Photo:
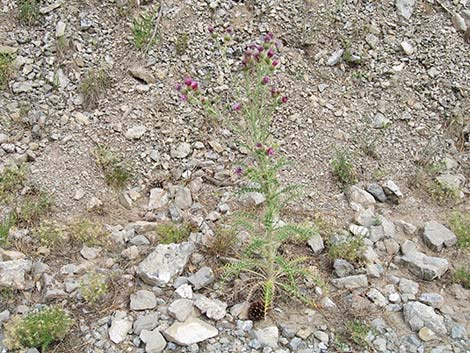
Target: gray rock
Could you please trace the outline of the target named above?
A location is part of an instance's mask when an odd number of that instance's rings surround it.
[[[455,13],[452,17],[452,23],[455,29],[460,32],[466,32],[467,29],[467,25],[464,18],[461,15],[457,13]]]
[[[32,82],[28,81],[24,82],[16,82],[12,85],[12,89],[14,93],[18,94],[19,93],[27,93],[32,91],[33,87]]]
[[[350,224],[349,229],[349,230],[353,235],[363,237],[367,237],[369,234],[369,229],[365,227],[356,225],[357,224]]]
[[[65,34],[66,24],[64,22],[60,21],[59,21],[56,26],[56,38],[59,38],[64,36]]]
[[[226,314],[227,304],[217,299],[210,299],[202,295],[196,295],[195,299],[194,304],[199,310],[209,318],[215,320],[222,320]]]
[[[102,249],[88,247],[85,245],[84,245],[80,252],[80,253],[83,257],[84,258],[88,260],[92,260],[96,258],[99,254],[101,250]]]
[[[344,53],[344,49],[339,49],[332,53],[330,57],[328,58],[327,63],[328,66],[333,66],[340,62]]]
[[[256,339],[263,347],[269,347],[274,349],[278,347],[279,335],[279,331],[277,327],[275,326],[269,326],[264,328],[255,330],[254,335]]]
[[[404,196],[400,189],[396,184],[396,183],[391,180],[389,180],[385,183],[384,187],[390,192],[397,197],[400,198]]]
[[[148,330],[150,331],[154,329],[159,323],[159,318],[158,313],[154,312],[153,312],[146,315],[139,316],[133,325],[133,330],[135,334],[140,335],[143,329],[144,330]]]
[[[195,290],[198,290],[210,284],[214,281],[215,277],[213,272],[211,268],[210,268],[206,266],[204,267],[203,267],[194,274],[189,277],[188,276],[188,281],[192,284]]]
[[[179,321],[183,322],[187,320],[193,313],[194,309],[193,308],[193,303],[191,300],[187,299],[178,299],[174,301],[173,301],[168,308],[168,313]]]
[[[185,210],[190,208],[192,204],[192,198],[190,189],[185,187],[178,187],[175,193],[175,198],[174,200],[175,206],[182,210]]]
[[[140,80],[143,81],[148,84],[152,84],[156,82],[155,78],[149,71],[142,67],[136,66],[129,69],[129,73],[135,78]]]
[[[369,228],[370,227],[375,223],[376,219],[375,215],[373,210],[369,208],[365,209],[361,207],[358,211],[355,212],[354,217],[354,222],[360,225],[361,226]]]
[[[307,242],[310,247],[313,251],[314,254],[317,255],[321,253],[324,249],[324,243],[322,237],[319,235],[314,235]]]
[[[443,317],[435,313],[434,309],[431,307],[419,302],[409,302],[404,305],[403,309],[404,319],[410,326],[413,331],[419,331],[422,327],[426,327],[436,333],[440,335],[447,335],[447,330],[444,321]]]
[[[129,242],[131,244],[137,246],[141,246],[150,245],[150,241],[143,235],[140,234],[133,237],[132,238]]]
[[[441,308],[444,303],[444,297],[441,295],[437,293],[424,293],[420,295],[419,300],[421,302],[434,308]]]
[[[441,276],[448,270],[449,264],[447,260],[443,258],[433,257],[428,256],[420,252],[416,251],[414,252],[410,252],[401,257],[401,261],[407,265],[410,271],[415,275],[424,280],[433,280]]]
[[[148,353],[158,353],[163,352],[165,348],[167,343],[162,335],[158,329],[154,329],[153,331],[143,330],[139,336],[141,340],[145,343],[145,352]]]
[[[368,283],[367,276],[365,275],[351,275],[353,276],[344,277],[332,280],[332,284],[338,288],[353,289],[364,287],[367,287]]]
[[[177,298],[192,299],[193,297],[193,292],[192,287],[188,284],[185,283],[177,287],[177,288],[175,291],[175,295]]]
[[[180,159],[186,158],[192,151],[191,145],[189,143],[183,142],[176,146],[174,144],[171,148],[170,153],[171,157],[175,158]]]
[[[109,336],[112,342],[116,343],[117,344],[122,343],[126,338],[128,333],[131,331],[132,327],[132,321],[126,318],[122,318],[118,319],[116,318],[112,320],[111,326],[109,329]]]
[[[384,202],[387,200],[387,197],[384,192],[382,187],[378,184],[376,183],[372,183],[374,184],[369,184],[366,191],[373,195],[374,198],[378,201],[383,203]]]
[[[336,259],[334,262],[333,266],[335,270],[336,275],[339,277],[345,277],[351,274],[354,270],[354,266],[347,261],[343,259]]]
[[[141,125],[137,126],[135,126],[131,128],[128,129],[125,134],[126,139],[132,140],[136,140],[142,138],[146,131],[147,130],[145,126]]]
[[[441,251],[443,247],[451,247],[457,243],[457,238],[455,234],[447,228],[441,224],[435,221],[425,222],[424,231],[424,240],[427,246],[431,249],[435,251]]]
[[[405,298],[410,299],[415,299],[415,297],[419,290],[419,285],[418,283],[411,280],[405,278],[401,278],[399,284],[399,291],[405,295]]]
[[[388,303],[387,299],[385,297],[379,290],[375,288],[371,288],[367,293],[367,297],[375,304],[380,307],[385,307]]]
[[[365,208],[367,208],[371,206],[374,206],[376,202],[374,198],[371,194],[364,190],[356,186],[351,186],[348,192],[347,196],[350,203],[353,202],[359,204]]]
[[[390,124],[390,119],[386,118],[382,113],[377,113],[374,117],[373,123],[373,127],[377,129],[382,129],[386,127]]]
[[[250,192],[248,193],[243,193],[240,197],[240,201],[244,204],[249,207],[253,207],[258,206],[262,204],[266,201],[266,199],[263,193],[259,192]]]
[[[140,311],[138,310],[143,310],[152,309],[156,307],[157,303],[155,294],[153,292],[145,290],[140,290],[135,293],[131,294],[130,299],[130,309],[133,310]]]
[[[149,211],[156,210],[160,210],[168,205],[169,200],[168,195],[168,193],[164,190],[160,188],[155,188],[150,191],[150,196],[149,200],[148,209]]]
[[[25,275],[31,271],[32,267],[32,261],[28,260],[21,259],[19,260],[15,260],[0,262],[0,288],[5,287],[16,290],[22,290],[26,288],[26,280]]]
[[[137,271],[137,275],[145,282],[151,285],[163,286],[170,285],[172,280],[182,272],[195,248],[194,243],[189,242],[178,244],[161,244],[156,247],[154,251],[147,256],[138,266]]]
[[[164,331],[163,333],[167,340],[183,346],[189,346],[195,343],[201,342],[213,337],[217,336],[219,332],[216,328],[197,318],[190,317],[189,319],[184,322],[176,322]]]
[[[396,0],[396,6],[398,15],[402,17],[407,20],[410,19],[413,13],[415,5],[415,0]]]
[[[414,49],[413,45],[406,41],[404,41],[400,44],[403,51],[408,56],[413,54],[415,50],[415,47]]]

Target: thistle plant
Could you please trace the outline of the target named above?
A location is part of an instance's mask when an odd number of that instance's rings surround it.
[[[315,228],[286,223],[280,219],[282,212],[288,204],[301,194],[301,187],[297,185],[285,185],[279,178],[280,172],[286,167],[287,163],[270,132],[273,119],[279,105],[287,103],[288,99],[273,83],[276,70],[280,62],[278,58],[279,43],[274,40],[272,33],[267,33],[258,42],[248,45],[242,57],[239,74],[235,75],[230,82],[233,86],[228,97],[209,98],[207,93],[200,88],[199,82],[189,78],[176,87],[182,99],[203,110],[208,116],[225,117],[223,123],[229,125],[239,136],[241,145],[249,151],[248,158],[234,171],[241,179],[240,193],[258,192],[264,195],[265,200],[262,206],[252,212],[245,211],[240,213],[234,222],[240,230],[248,231],[250,239],[239,260],[225,267],[224,280],[231,280],[244,272],[249,291],[247,300],[251,303],[249,316],[253,319],[263,319],[273,306],[274,301],[283,295],[298,299],[307,304],[313,304],[313,300],[301,287],[302,282],[320,284],[314,270],[306,264],[308,257],[286,258],[281,253],[282,245],[295,238],[307,239],[317,234]],[[214,35],[215,31],[211,26],[209,30],[213,39],[220,43],[227,43],[227,36],[222,39]],[[226,52],[223,46],[219,45],[220,54],[223,58]]]

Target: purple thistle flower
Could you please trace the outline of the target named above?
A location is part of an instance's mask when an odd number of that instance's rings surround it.
[[[237,102],[236,102],[232,105],[232,109],[235,111],[240,111],[241,109],[241,104]]]
[[[271,157],[272,156],[274,155],[274,149],[271,147],[270,147],[266,149],[266,155]]]
[[[288,97],[286,96],[282,96],[281,101],[283,104],[287,103],[288,101]]]
[[[240,176],[241,175],[243,174],[243,169],[240,167],[236,167],[234,171],[235,171],[236,174]]]
[[[277,67],[279,63],[279,61],[277,60],[273,60],[272,63],[272,67]]]
[[[208,32],[211,34],[213,34],[214,30],[214,27],[211,25],[210,24],[207,28]]]
[[[194,81],[191,83],[191,88],[195,91],[197,91],[198,87],[198,82]]]
[[[188,77],[184,79],[184,84],[189,87],[190,86],[191,86],[193,82],[192,78]]]
[[[266,76],[264,78],[263,76],[262,83],[262,84],[266,84],[265,85],[269,83],[269,78],[270,77]]]
[[[269,48],[267,52],[267,56],[270,58],[272,58],[274,55],[274,50],[271,48]]]
[[[188,99],[187,95],[183,94],[181,94],[180,97],[181,101],[186,102],[188,101]]]
[[[262,144],[259,142],[258,143],[257,142],[255,146],[257,147],[255,148],[261,149],[262,148]]]
[[[228,34],[232,34],[233,32],[233,28],[234,27],[231,26],[227,27],[226,31]]]
[[[178,91],[180,91],[182,89],[182,85],[180,83],[176,83],[175,85],[175,89]]]
[[[264,42],[268,43],[269,42],[273,39],[274,36],[272,32],[269,32],[265,34],[264,38]]]

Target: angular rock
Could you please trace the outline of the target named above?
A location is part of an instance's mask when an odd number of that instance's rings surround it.
[[[374,198],[371,194],[364,190],[356,186],[351,186],[348,192],[348,199],[350,203],[353,202],[359,204],[365,208],[367,208],[371,206],[374,206],[376,202]]]
[[[396,0],[396,6],[398,15],[402,17],[407,20],[410,19],[413,13],[415,5],[415,0]]]
[[[156,82],[156,80],[154,76],[149,71],[142,67],[135,66],[129,69],[129,73],[135,78],[140,80],[143,81],[148,84],[152,84]]]
[[[313,251],[314,254],[317,255],[321,253],[324,249],[324,243],[322,237],[318,234],[319,235],[315,235],[310,238],[307,243]]]
[[[405,41],[404,41],[402,42],[401,43],[401,47],[406,55],[412,55],[414,53],[415,49],[409,42]]]
[[[404,255],[401,259],[408,267],[411,272],[418,277],[424,280],[430,281],[442,276],[448,269],[449,265],[448,261],[444,258],[432,257],[428,256],[420,252],[416,251],[414,252],[410,252]]]
[[[130,299],[130,309],[133,310],[139,311],[140,310],[144,310],[151,309],[155,308],[157,304],[156,297],[154,293],[146,290],[140,290],[135,293],[131,294]]]
[[[174,144],[171,148],[170,153],[171,157],[175,158],[180,159],[186,158],[192,151],[191,145],[189,143],[183,142],[176,146]]]
[[[350,224],[349,229],[349,230],[353,235],[363,237],[367,237],[369,234],[369,229],[366,228],[362,226],[359,226],[355,224]]]
[[[435,221],[425,222],[424,231],[424,241],[429,248],[435,251],[441,251],[443,247],[451,247],[457,243],[457,238],[455,234],[447,228],[441,224]]]
[[[160,210],[167,206],[169,201],[168,194],[166,191],[160,188],[153,188],[155,189],[151,189],[150,194],[148,208],[149,211],[156,210]]]
[[[201,342],[214,337],[218,335],[218,330],[214,327],[201,320],[196,318],[191,317],[184,322],[176,322],[164,331],[163,333],[167,340],[183,346],[189,346],[195,343]]]
[[[145,352],[148,353],[158,353],[163,352],[165,348],[167,343],[166,341],[158,329],[154,329],[153,331],[143,330],[139,336],[141,340],[145,343]]]
[[[147,129],[146,128],[145,126],[141,125],[137,126],[135,126],[131,128],[128,129],[125,134],[126,139],[132,140],[136,140],[141,138],[145,133]]]
[[[26,285],[26,280],[25,275],[31,271],[32,267],[32,261],[28,260],[20,259],[22,260],[15,260],[0,262],[0,288],[6,287],[12,289],[17,290],[21,290],[25,289]]]
[[[135,334],[140,335],[140,333],[144,330],[152,331],[159,323],[159,317],[158,313],[153,312],[146,315],[143,315],[137,318],[133,325],[133,330]]]
[[[215,320],[222,320],[226,314],[227,304],[217,299],[210,299],[202,295],[196,295],[196,298],[194,304],[199,310],[209,318]]]
[[[380,307],[383,307],[387,305],[388,303],[387,299],[385,297],[378,289],[374,288],[371,288],[367,293],[367,297],[375,304]]]
[[[467,25],[464,18],[461,15],[457,13],[455,13],[452,17],[452,23],[455,29],[460,32],[466,32],[467,29]]]
[[[126,338],[128,333],[131,331],[132,327],[132,321],[129,320],[125,318],[121,318],[123,319],[113,319],[109,331],[109,336],[112,342],[116,343],[117,344],[122,343]]]
[[[192,300],[186,299],[177,299],[170,304],[168,308],[168,313],[179,321],[183,322],[187,320],[193,313],[194,309],[193,308],[193,304]]]
[[[341,277],[343,278],[334,279],[333,278],[332,283],[336,288],[354,289],[368,286],[368,280],[366,275],[351,275],[353,276]]]
[[[382,187],[378,184],[376,183],[372,183],[374,184],[369,184],[366,191],[373,195],[374,198],[378,201],[383,203],[384,202],[388,199],[387,198],[384,192]]]
[[[332,53],[328,60],[327,61],[327,65],[329,66],[333,66],[340,62],[344,53],[344,49],[339,49]]]
[[[441,295],[437,293],[424,293],[420,295],[419,300],[421,302],[434,308],[438,308],[438,309],[442,307],[444,303],[444,297]]]
[[[182,210],[185,210],[190,208],[192,204],[192,198],[190,189],[185,187],[178,187],[175,194],[175,198],[174,200],[175,206]]]
[[[189,282],[193,285],[195,290],[198,290],[210,284],[214,281],[215,277],[213,272],[211,268],[204,266],[194,274],[192,275],[188,278]]]
[[[255,330],[254,332],[254,336],[263,347],[269,347],[274,349],[278,347],[279,335],[279,331],[277,327],[275,326],[271,326]]]
[[[425,327],[440,335],[447,335],[447,330],[444,321],[443,317],[435,313],[434,309],[431,307],[419,302],[409,302],[404,305],[403,309],[404,319],[410,326],[413,331],[419,331],[421,328]]]
[[[151,285],[164,286],[169,285],[172,280],[182,272],[195,248],[194,243],[189,242],[178,244],[161,244],[156,247],[154,251],[147,256],[139,265],[137,269],[137,275],[145,282]]]

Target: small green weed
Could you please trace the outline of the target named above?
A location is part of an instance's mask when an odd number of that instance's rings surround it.
[[[53,221],[44,221],[37,230],[37,234],[40,244],[49,248],[55,248],[63,245],[66,240],[66,236],[63,227],[57,223]]]
[[[0,90],[4,89],[8,86],[8,82],[12,71],[12,66],[13,56],[10,54],[4,53],[0,53]]]
[[[21,167],[11,166],[12,167],[7,167],[2,171],[0,173],[0,203],[9,203],[14,197],[14,193],[20,190],[23,186],[25,179],[25,169]]]
[[[67,55],[72,49],[73,48],[71,39],[67,37],[63,36],[62,36],[58,38],[57,37],[56,46],[56,54],[57,58],[61,61],[64,60]]]
[[[349,234],[347,235],[342,235],[341,237],[333,236],[328,242],[329,247],[328,254],[331,260],[339,259],[343,259],[354,263],[358,263],[362,260],[363,254],[365,248],[364,241],[362,237],[356,237]]]
[[[79,290],[80,294],[87,303],[93,304],[97,302],[101,299],[108,293],[108,289],[107,278],[105,275],[95,272],[90,272],[84,276],[80,282]]]
[[[368,334],[371,329],[368,324],[363,321],[359,320],[352,320],[347,323],[346,327],[351,340],[360,347],[364,348],[369,345],[367,338]]]
[[[45,215],[50,211],[53,205],[53,202],[49,194],[43,191],[34,189],[22,199],[17,208],[17,219],[19,223],[23,223],[31,225],[36,223]]]
[[[185,224],[179,225],[172,223],[168,223],[166,224],[162,224],[157,226],[157,233],[159,236],[160,242],[161,244],[180,243],[188,239],[192,229],[189,225]]]
[[[459,197],[459,190],[456,188],[451,186],[446,183],[440,182],[436,180],[429,185],[428,191],[431,197],[436,203],[443,205],[458,201]]]
[[[178,35],[175,47],[176,49],[176,54],[179,56],[184,55],[188,47],[188,43],[189,37],[188,39],[188,35],[186,32]]]
[[[342,185],[345,186],[351,185],[357,182],[355,169],[348,156],[345,152],[336,150],[334,159],[331,162],[332,170],[333,174]]]
[[[453,279],[454,283],[456,283],[460,284],[465,288],[470,289],[470,266],[466,266],[468,267],[461,267],[456,270],[453,275]]]
[[[72,325],[72,321],[68,314],[61,308],[55,307],[45,307],[37,311],[29,314],[23,317],[17,316],[11,319],[5,326],[5,343],[9,349],[33,348],[37,348],[45,352],[51,344],[63,339],[69,332]]]
[[[98,223],[92,221],[86,218],[81,218],[76,220],[69,226],[67,230],[68,238],[73,242],[77,243],[81,245],[84,244],[90,246],[103,245],[107,243],[107,235],[102,226]]]
[[[40,17],[39,6],[39,0],[18,0],[18,17],[21,23],[28,25],[32,25],[36,23]]]
[[[452,231],[456,234],[458,241],[458,246],[462,248],[466,248],[470,247],[470,213],[454,212],[449,220],[449,224]]]
[[[0,246],[5,246],[8,242],[8,238],[10,229],[16,224],[16,218],[15,216],[11,214],[7,214],[0,223]]]
[[[102,68],[98,69],[93,69],[89,71],[87,75],[82,81],[79,88],[80,91],[83,96],[83,104],[85,109],[93,109],[97,107],[100,99],[104,96],[107,90],[111,85],[111,78],[107,70]]]
[[[154,22],[156,18],[157,13],[153,11],[149,11],[149,12],[141,14],[140,16],[134,19],[133,26],[133,32],[134,42],[135,46],[139,49],[143,49],[146,47],[152,46],[156,43],[156,39],[152,37],[154,26]]]
[[[210,255],[214,257],[226,256],[233,250],[236,242],[237,242],[237,238],[234,229],[228,228],[216,227],[214,237],[206,247],[206,252]]]
[[[115,154],[106,147],[104,146],[98,146],[94,152],[96,163],[103,169],[106,184],[116,189],[123,189],[128,183],[132,179],[132,175],[130,166],[124,162]]]

